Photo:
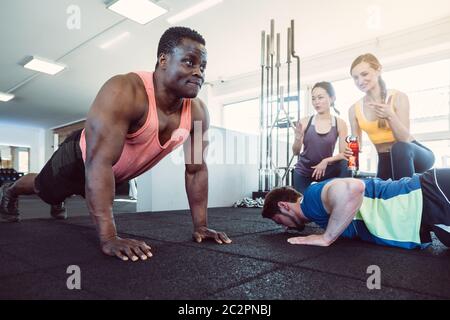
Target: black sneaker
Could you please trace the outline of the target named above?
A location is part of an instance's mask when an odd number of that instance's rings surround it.
[[[51,205],[51,208],[50,213],[52,217],[56,219],[61,220],[67,219],[67,214],[64,201],[59,204],[55,205]]]
[[[8,190],[13,183],[4,183],[0,188],[0,215],[2,219],[8,222],[19,222],[20,220],[19,212],[18,207],[18,197],[13,197],[9,194]]]

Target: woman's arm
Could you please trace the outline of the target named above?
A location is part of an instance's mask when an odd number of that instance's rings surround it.
[[[301,151],[303,144],[304,134],[306,129],[307,123],[307,118],[303,118],[297,123],[295,131],[295,139],[292,148],[294,155],[299,155]]]

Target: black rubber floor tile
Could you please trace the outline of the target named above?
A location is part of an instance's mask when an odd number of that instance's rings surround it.
[[[274,223],[266,219],[262,218],[260,208],[240,208],[227,207],[223,208],[208,208],[208,217],[218,220],[223,220],[227,221],[231,219],[237,219],[245,221],[267,222],[272,224]],[[188,210],[180,210],[176,211],[170,211],[148,212],[130,213],[120,214],[120,218],[128,219],[132,218],[133,219],[137,218],[150,216],[154,217],[167,218],[172,218],[176,219],[178,217],[184,218],[191,219],[191,212]]]
[[[234,236],[270,231],[278,228],[276,224],[273,223],[269,224],[262,222],[258,222],[246,220],[238,220],[234,219],[226,220],[216,220],[213,218],[209,219],[210,228],[224,232],[231,237]]]
[[[89,216],[80,216],[76,217],[68,217],[68,219],[60,221],[58,221],[56,222],[65,225],[71,225],[82,226],[86,227],[95,228],[95,226],[92,220]]]
[[[0,246],[12,244],[31,243],[38,243],[45,242],[50,244],[54,241],[68,241],[79,233],[78,231],[69,225],[66,225],[53,219],[49,220],[45,219],[37,219],[33,220],[28,220],[17,223],[4,223],[0,224]]]
[[[376,266],[380,268],[382,285],[405,289],[412,290],[425,294],[435,295],[439,297],[450,298],[450,259],[436,257],[430,254],[428,256],[421,254],[417,254],[411,251],[371,245],[362,245],[342,244],[339,246],[331,246],[328,254],[299,263],[298,265],[320,271],[329,273],[357,278],[365,281],[372,273],[367,273],[368,266]]]
[[[265,221],[269,222],[273,224],[273,223],[266,219],[261,216],[261,208],[235,208],[232,207],[228,208],[214,208],[208,209],[208,216],[223,219],[237,219],[245,221],[253,221],[260,222]]]
[[[191,214],[187,211],[168,211],[166,212],[151,212],[129,213],[119,214],[115,215],[116,219],[125,221],[134,220],[138,221],[143,220],[152,219],[150,220],[169,222],[167,223],[183,224],[188,222],[192,222]]]
[[[411,251],[368,244],[360,241],[340,240],[328,248],[290,245],[286,240],[290,237],[324,232],[313,226],[309,226],[301,233],[287,232],[270,221],[261,218],[259,209],[218,208],[209,210],[209,227],[226,232],[233,240],[232,245],[219,245],[211,241],[198,244],[192,241],[192,222],[189,211],[146,213],[125,213],[116,215],[118,230],[121,236],[145,240],[153,249],[154,257],[144,262],[123,262],[113,257],[108,257],[100,251],[95,229],[90,217],[74,217],[64,221],[55,221],[51,219],[29,220],[14,224],[0,223],[0,297],[24,299],[31,298],[56,299],[93,299],[100,298],[123,299],[250,299],[410,299],[445,298],[450,297],[448,286],[449,280],[450,251],[436,241],[431,248],[421,251]],[[82,273],[82,292],[71,292],[66,287],[67,267],[74,264],[80,266]],[[367,290],[366,283],[369,276],[366,272],[369,265],[378,265],[381,269],[381,290]]]
[[[202,244],[209,249],[221,252],[226,252],[242,256],[265,260],[272,262],[284,264],[288,264],[315,257],[329,253],[329,248],[313,247],[300,247],[292,245],[287,242],[287,238],[297,235],[296,233],[284,232],[281,228],[274,231],[248,235],[232,238],[233,242],[227,245],[217,245],[212,242],[206,242]]]
[[[2,280],[2,278],[23,273],[33,271],[34,267],[20,259],[14,256],[2,251],[2,247],[0,245],[0,283]]]
[[[177,243],[181,243],[192,242],[192,238],[193,228],[192,224],[180,225],[164,225],[162,222],[159,226],[154,225],[148,226],[142,224],[142,229],[138,226],[140,228],[132,227],[129,228],[125,225],[121,225],[118,229],[118,233],[125,233],[131,236],[135,236],[148,238],[157,240]]]
[[[175,214],[169,212],[165,213],[129,213],[115,214],[116,225],[118,228],[123,227],[127,229],[134,228],[135,225],[138,230],[156,228],[163,226],[174,225],[174,226],[187,224],[192,226],[192,219],[190,216],[179,214]],[[94,225],[90,217],[74,217],[61,222],[65,224],[83,226],[94,228]]]
[[[154,249],[154,256],[147,261],[127,262],[107,258],[91,263],[80,264],[82,279],[82,286],[88,290],[111,299],[205,299],[213,293],[229,286],[233,286],[246,281],[274,268],[274,264],[254,260],[242,257],[235,257],[221,253],[181,246],[165,245],[156,245]],[[54,272],[63,279],[67,276],[58,269]]]
[[[187,225],[192,225],[192,218],[189,210],[184,210],[180,211],[154,212],[124,213],[115,214],[115,218],[118,225],[124,225],[124,222],[131,222],[136,225],[141,231],[144,225],[146,229],[148,229],[161,224]],[[260,210],[256,209],[238,208],[212,208],[207,210],[210,223],[211,224],[220,224],[220,226],[226,226],[228,222],[232,223],[237,220],[246,225],[249,226],[253,223],[265,224],[270,230],[275,224],[267,219],[263,219],[260,214]],[[89,217],[83,216],[85,217],[69,217],[69,219],[63,222],[66,224],[70,224],[93,227],[92,221]],[[234,222],[238,224],[240,222]]]
[[[327,274],[319,272],[315,272],[297,268],[288,267],[283,269],[274,271],[235,287],[227,289],[212,296],[211,299],[253,300],[298,300],[355,299],[372,300],[395,299],[432,299],[433,297],[403,290],[385,287],[379,289],[369,290],[365,281],[360,281]]]
[[[120,215],[116,217],[116,225],[118,229],[127,230],[140,230],[157,229],[161,227],[166,227],[171,226],[175,228],[179,226],[183,227],[187,226],[192,229],[193,225],[191,216],[176,214],[167,213],[163,214],[157,214],[149,213],[147,214],[143,214],[137,215],[133,218],[128,217],[128,214]]]
[[[47,230],[46,234],[36,238],[30,242],[11,243],[6,246],[1,246],[1,250],[39,269],[67,265],[76,264],[82,261],[89,261],[101,255],[100,249],[96,234],[94,230],[78,228],[73,230],[67,230],[67,225],[62,228],[54,228],[52,224],[48,224]]]
[[[33,195],[34,196],[21,196],[19,199],[19,209],[21,214],[21,218],[24,220],[40,218],[48,219],[52,219],[50,215],[50,206],[44,202],[37,196]],[[66,208],[69,217],[85,216],[89,216],[88,210],[85,199],[79,196],[74,196],[66,199]],[[121,201],[125,196],[117,196],[113,204],[113,210],[115,213],[130,212],[136,212],[136,202],[125,202]]]
[[[13,277],[5,278],[1,278],[0,283],[0,300],[20,300],[24,299],[29,300],[88,300],[104,299],[102,297],[86,290],[85,290],[81,284],[81,290],[69,290],[67,286],[67,278],[63,278],[59,279],[44,272],[36,272],[23,274]],[[67,277],[71,276],[66,274]]]
[[[135,218],[133,219],[129,217],[129,214],[116,218],[116,225],[119,232],[128,233],[160,240],[178,242],[190,242],[193,230],[192,219],[182,214],[165,213],[167,214],[151,214],[132,214]],[[247,234],[258,233],[272,230],[279,228],[273,223],[266,223],[262,220],[257,222],[248,220],[225,219],[214,217],[209,217],[209,227],[214,230],[224,232],[230,237]]]

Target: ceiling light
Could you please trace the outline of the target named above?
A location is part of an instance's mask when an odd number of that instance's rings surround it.
[[[167,19],[167,20],[170,24],[174,24],[186,19],[196,14],[205,10],[222,2],[224,0],[205,0],[179,13]]]
[[[13,94],[8,93],[0,92],[0,101],[6,102],[9,101],[15,97]]]
[[[107,5],[107,8],[125,17],[141,24],[145,24],[158,17],[166,13],[167,10],[159,6],[148,0],[115,0]]]
[[[65,67],[65,66],[49,60],[33,56],[30,59],[24,66],[25,68],[45,73],[52,75],[54,75],[66,68]]]

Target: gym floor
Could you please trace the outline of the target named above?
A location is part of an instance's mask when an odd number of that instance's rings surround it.
[[[20,205],[24,220],[20,223],[0,223],[0,299],[135,299],[240,300],[267,299],[271,300],[332,299],[450,299],[450,251],[435,240],[432,247],[422,251],[413,251],[377,246],[361,242],[341,240],[327,248],[288,245],[286,240],[296,232],[286,232],[272,222],[261,218],[259,209],[233,208],[219,208],[209,209],[209,223],[211,227],[227,232],[234,242],[229,245],[220,245],[210,242],[196,244],[191,239],[192,223],[188,211],[178,211],[143,213],[135,213],[135,202],[115,201],[116,220],[120,236],[144,240],[152,247],[154,256],[147,261],[125,262],[104,255],[100,252],[95,232],[82,198],[72,197],[67,204],[69,219],[62,221],[52,220],[49,216],[49,208],[36,197],[22,197]],[[81,271],[81,290],[69,290],[66,283],[69,276],[66,269],[71,265],[78,265]],[[372,273],[367,273],[368,267],[375,265],[380,268],[381,289],[368,289]],[[302,233],[307,234],[319,232],[318,228],[309,225]]]

